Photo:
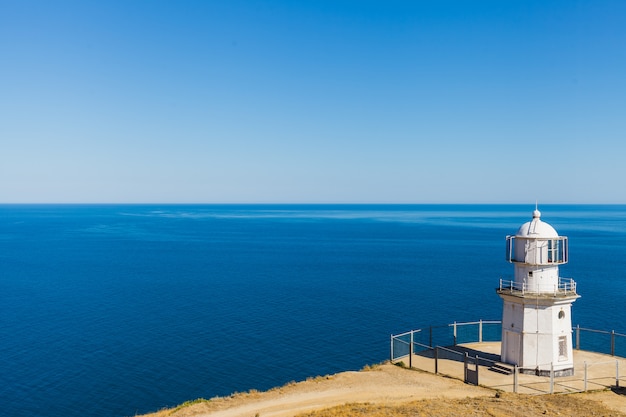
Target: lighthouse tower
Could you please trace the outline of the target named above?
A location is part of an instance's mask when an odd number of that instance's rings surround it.
[[[535,208],[532,220],[522,225],[514,236],[507,236],[507,260],[514,265],[514,279],[510,281],[501,280],[497,292],[503,301],[501,358],[503,362],[519,366],[521,372],[548,376],[552,368],[556,376],[568,376],[574,373],[572,342],[571,305],[579,296],[576,291],[576,285],[573,280],[559,277],[559,266],[568,262],[568,237],[559,236],[554,228],[540,219],[541,213]]]

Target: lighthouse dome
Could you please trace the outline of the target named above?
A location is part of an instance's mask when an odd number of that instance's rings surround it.
[[[556,231],[551,225],[540,220],[541,213],[537,210],[534,210],[533,215],[532,221],[527,222],[521,226],[515,236],[521,237],[542,238],[549,238],[558,237],[558,233]]]

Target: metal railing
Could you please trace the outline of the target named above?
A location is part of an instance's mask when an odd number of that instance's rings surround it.
[[[501,341],[501,321],[490,321],[480,320],[473,322],[468,322],[460,323],[454,322],[447,326],[452,328],[454,345],[465,343],[471,343],[476,342],[481,343],[485,341]]]
[[[432,355],[436,354],[437,350],[435,348],[451,350],[446,348],[448,346],[456,346],[457,344],[490,341],[496,342],[501,340],[501,321],[490,321],[481,320],[473,322],[466,322],[460,323],[454,322],[448,325],[430,326],[426,328],[413,330],[400,334],[391,336],[390,351],[391,360],[393,363],[396,359],[406,357],[409,362],[408,366],[413,368],[413,354],[428,352]]]
[[[485,352],[474,346],[464,346],[472,343],[493,342],[501,342],[501,321],[481,321],[454,323],[441,326],[430,326],[391,336],[391,362],[409,367],[460,378],[467,383],[479,384],[479,368],[482,367],[480,384],[514,392],[540,394],[544,393],[577,392],[611,386],[620,386],[626,379],[626,334],[576,327],[574,331],[575,335],[575,349],[613,355],[615,360],[606,359],[595,361],[582,360],[574,364],[575,371],[574,375],[557,377],[559,371],[554,369],[553,364],[543,364],[540,369],[550,369],[549,373],[542,375],[529,375],[516,366],[501,363],[499,354]],[[493,382],[494,372],[503,374],[497,384]]]
[[[559,277],[558,283],[553,285],[539,285],[537,282],[534,286],[527,283],[521,283],[509,280],[500,279],[500,282],[498,292],[503,293],[509,293],[513,295],[522,295],[529,294],[533,295],[538,294],[548,294],[556,296],[559,295],[576,295],[576,282],[570,278],[563,278]]]
[[[601,353],[608,354],[612,356],[617,356],[626,357],[626,334],[617,333],[613,330],[609,332],[607,331],[584,328],[583,329],[578,324],[574,330],[575,334],[575,344],[574,348],[578,350],[584,350]],[[581,348],[581,333],[588,333],[583,340],[583,345]]]
[[[436,346],[456,346],[457,344],[490,341],[501,341],[501,321],[493,321],[479,320],[474,322],[452,323],[447,325],[431,326],[421,329],[412,330],[401,334],[391,336],[391,358],[408,355],[409,350],[414,353],[418,351],[434,348]]]

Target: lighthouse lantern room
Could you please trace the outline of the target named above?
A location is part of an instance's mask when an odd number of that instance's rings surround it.
[[[540,375],[549,375],[552,369],[557,377],[572,375],[574,371],[573,362],[571,308],[573,302],[579,297],[574,280],[559,277],[559,266],[568,262],[568,239],[564,236],[559,236],[554,228],[540,219],[541,213],[535,208],[532,220],[522,225],[515,235],[506,237],[507,247],[506,257],[509,262],[514,264],[514,280],[501,280],[497,293],[503,300],[501,360],[506,363],[517,365],[522,373],[530,373]]]

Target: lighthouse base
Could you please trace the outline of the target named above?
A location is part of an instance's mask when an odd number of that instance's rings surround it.
[[[551,372],[549,369],[541,369],[535,368],[531,369],[527,368],[518,368],[519,372],[523,374],[529,375],[544,376],[550,376]],[[574,376],[574,367],[571,368],[561,369],[553,371],[555,377],[559,377]]]

